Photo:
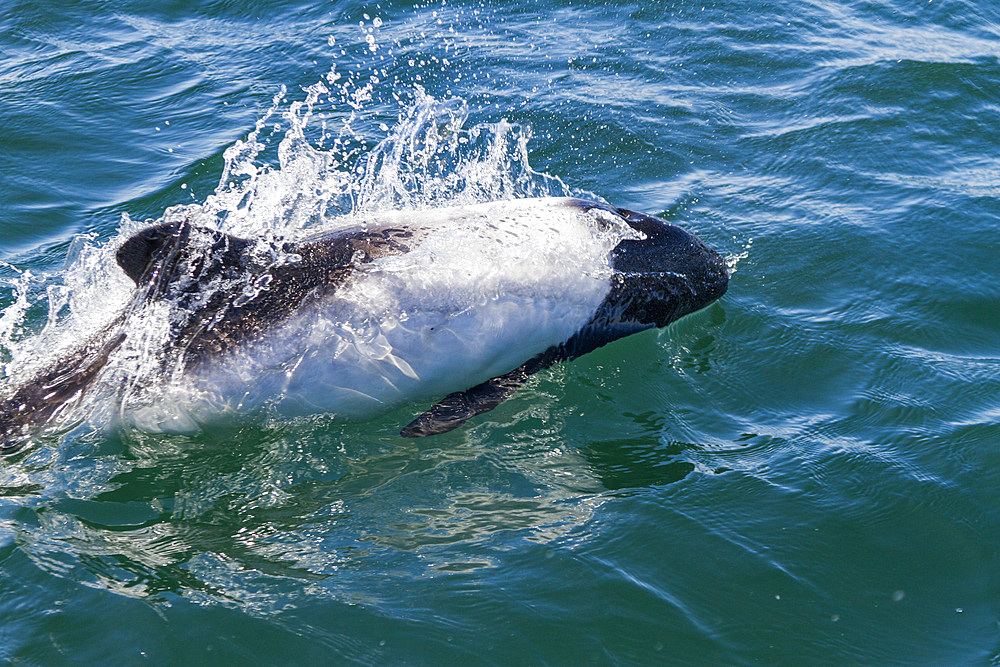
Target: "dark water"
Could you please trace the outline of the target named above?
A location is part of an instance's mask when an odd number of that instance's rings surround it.
[[[0,355],[9,372],[46,354],[44,342],[92,310],[105,275],[93,264],[124,224],[158,218],[172,204],[206,204],[224,178],[270,178],[279,224],[314,205],[318,173],[342,175],[329,209],[348,210],[374,187],[354,171],[380,140],[405,144],[399,120],[420,111],[460,121],[469,135],[503,139],[491,159],[438,151],[423,163],[410,153],[401,192],[420,203],[569,189],[668,217],[726,253],[735,272],[723,301],[662,331],[640,334],[543,374],[473,427],[430,440],[403,441],[395,433],[414,413],[411,406],[363,423],[320,418],[165,436],[134,430],[42,436],[33,449],[0,462],[0,661],[27,664],[82,662],[586,663],[997,664],[1000,652],[1000,8],[985,2],[647,2],[635,4],[539,2],[353,3],[148,2],[36,3],[13,0],[0,8]],[[321,80],[326,84],[303,136],[300,104]],[[293,160],[321,142],[334,167]],[[260,150],[229,153],[260,121]],[[517,149],[528,136],[529,165],[566,185],[526,170]],[[459,185],[449,178],[471,163],[482,168]]]

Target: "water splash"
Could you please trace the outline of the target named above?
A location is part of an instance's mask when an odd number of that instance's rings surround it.
[[[402,103],[394,128],[385,127],[386,135],[370,149],[355,126],[370,124],[363,108],[353,108],[336,133],[324,126],[315,142],[308,136],[323,96],[329,101],[331,92],[321,81],[306,89],[306,99],[291,103],[281,116],[287,128],[276,150],[277,163],[274,167],[260,160],[267,147],[260,139],[269,119],[278,112],[284,95],[276,95],[273,106],[244,141],[238,141],[224,153],[225,166],[219,186],[198,210],[200,219],[224,218],[226,231],[248,235],[279,231],[285,234],[320,224],[328,225],[336,217],[396,210],[410,210],[529,197],[571,195],[571,190],[557,178],[533,171],[528,163],[527,145],[531,130],[503,121],[468,126],[468,103],[458,98],[438,100],[419,87],[395,95]]]
[[[0,360],[8,388],[30,379],[52,360],[103,329],[130,306],[133,288],[115,264],[114,254],[123,241],[144,226],[181,220],[258,241],[259,252],[275,263],[289,260],[280,253],[280,241],[314,227],[336,228],[366,215],[539,196],[592,195],[573,191],[557,178],[534,171],[527,160],[530,129],[502,120],[486,123],[471,123],[468,101],[448,93],[441,98],[428,94],[419,82],[430,77],[455,75],[451,59],[461,50],[445,25],[416,57],[409,39],[378,16],[365,15],[343,40],[338,32],[327,39],[331,60],[328,72],[297,94],[281,86],[248,135],[225,150],[219,183],[206,198],[170,207],[156,220],[135,220],[123,213],[116,237],[102,240],[83,235],[74,241],[63,273],[48,275],[27,274],[5,280],[14,299],[0,317]],[[128,343],[118,351],[103,378],[105,394],[124,404],[158,372],[157,341],[177,313],[161,312],[154,307],[127,317]],[[259,288],[246,284],[248,298]]]
[[[113,257],[123,241],[145,225],[187,220],[195,225],[255,240],[265,263],[290,261],[281,253],[281,241],[315,227],[335,229],[372,214],[573,193],[560,179],[533,171],[528,162],[529,129],[506,122],[470,124],[468,104],[460,98],[436,99],[418,86],[392,92],[397,118],[394,126],[378,122],[380,137],[374,144],[372,126],[386,114],[386,104],[375,98],[373,80],[329,88],[330,76],[304,89],[304,99],[287,102],[288,92],[282,87],[250,133],[225,150],[223,171],[215,191],[202,202],[170,206],[158,220],[137,221],[123,213],[118,235],[102,244],[85,235],[74,240],[63,276],[47,278],[45,294],[32,301],[27,289],[31,273],[18,278],[16,302],[6,310],[0,323],[0,346],[5,352],[4,371],[13,386],[29,379],[53,359],[102,331],[125,311],[126,340],[80,405],[62,411],[73,419],[89,419],[98,411],[102,421],[144,399],[145,387],[159,385],[166,359],[156,355],[173,323],[188,315],[158,304],[144,304],[137,310],[131,285],[118,268]],[[38,332],[23,326],[24,315],[33,306],[43,306],[48,316]],[[243,290],[251,299],[261,287],[249,282],[245,285],[216,285],[216,289]]]
[[[449,545],[488,544],[495,529],[523,533],[526,540],[553,541],[563,539],[601,504],[601,485],[578,454],[537,437],[511,447],[502,465],[491,463],[493,446],[474,437],[459,451],[389,443],[355,423],[332,423],[319,417],[239,425],[250,437],[223,428],[187,435],[163,435],[125,426],[108,435],[77,430],[72,438],[45,438],[0,470],[0,540],[14,539],[40,569],[123,595],[161,601],[175,594],[197,602],[232,605],[263,617],[296,595],[350,597],[368,586],[359,559],[391,563],[390,569],[441,572],[491,566],[489,553],[450,562]],[[335,62],[322,79],[294,94],[282,86],[248,134],[225,150],[219,183],[205,199],[168,207],[158,219],[138,220],[124,213],[114,237],[81,236],[73,241],[63,272],[47,276],[3,266],[3,286],[10,290],[10,304],[0,316],[0,358],[5,378],[0,391],[29,379],[50,361],[103,330],[124,312],[126,338],[86,397],[61,416],[70,424],[113,422],[170,381],[159,352],[179,313],[162,303],[137,304],[134,286],[114,262],[123,240],[150,224],[183,221],[253,240],[264,262],[282,262],[281,241],[317,228],[336,229],[376,215],[532,197],[595,195],[573,190],[556,177],[534,171],[527,158],[531,129],[506,121],[474,122],[469,103],[457,95],[433,96],[418,84],[400,85],[380,62],[394,48],[382,42],[379,21],[365,18],[362,68]],[[464,481],[462,467],[486,465],[527,493],[527,499]],[[416,474],[454,478],[414,498],[407,482]],[[425,56],[409,67],[416,68],[450,67],[446,58]],[[352,568],[363,573],[340,581],[325,578]],[[468,531],[468,514],[474,511],[484,525]],[[30,514],[5,525],[5,511]],[[246,284],[215,287],[254,291],[248,275]],[[241,442],[254,442],[249,452],[230,451]],[[544,414],[544,398],[534,404],[533,414]]]
[[[324,444],[326,427],[315,432],[299,419],[259,431],[268,446],[255,448],[248,458],[228,454],[231,434],[225,430],[189,436],[160,436],[125,427],[117,433],[128,448],[127,456],[89,451],[85,457],[64,442],[30,449],[18,466],[6,466],[0,474],[1,506],[35,507],[36,526],[13,522],[9,534],[41,569],[126,596],[162,601],[175,593],[195,602],[230,605],[264,617],[295,595],[352,596],[353,582],[321,581],[360,558],[351,513],[380,525],[385,509],[372,495],[376,489],[400,485],[405,476],[383,473],[385,458],[418,472],[477,460],[490,452],[483,443],[463,453],[390,450],[352,426],[334,451]],[[437,99],[418,87],[393,93],[397,121],[385,124],[386,106],[374,101],[372,84],[331,89],[329,78],[305,89],[303,99],[289,102],[283,88],[247,136],[226,149],[219,184],[204,201],[169,207],[158,220],[138,221],[123,213],[117,236],[102,242],[89,235],[74,240],[63,274],[43,277],[24,271],[4,280],[15,298],[0,318],[0,347],[7,355],[4,366],[10,385],[30,376],[52,358],[98,332],[125,310],[127,339],[90,392],[91,399],[74,407],[69,420],[111,421],[163,382],[162,360],[156,355],[178,314],[165,304],[148,303],[132,311],[134,287],[116,265],[114,256],[124,239],[149,224],[183,220],[254,240],[271,261],[280,261],[280,241],[316,227],[335,228],[374,214],[529,197],[577,195],[557,178],[535,172],[528,163],[529,129],[504,121],[469,124],[469,105],[460,98]],[[462,528],[473,497],[479,514],[492,517],[490,526],[505,524],[510,498],[493,499],[484,489],[449,495],[399,499],[400,518],[413,522],[405,503],[439,518],[414,524],[405,537],[389,529],[369,537],[369,554],[421,569],[421,552],[454,543],[489,541],[492,528],[470,533]],[[559,540],[588,517],[601,500],[591,495],[575,503],[581,484],[589,493],[601,489],[572,451],[557,474],[579,467],[571,488],[557,478],[548,448],[529,445],[517,449],[533,489],[531,503],[519,509],[523,521],[505,526],[533,540]],[[136,483],[145,469],[165,471],[173,466],[207,473],[185,474],[181,491]],[[373,477],[370,489],[355,497],[336,480],[352,469]],[[455,565],[438,558],[433,571],[491,566],[488,555]],[[266,517],[293,509],[302,525],[279,525]],[[98,508],[116,517],[106,525],[87,520],[88,512]],[[316,488],[316,499],[304,498],[296,489],[302,482]],[[119,494],[140,493],[139,501],[116,502]],[[44,320],[31,324],[32,308],[44,313]],[[220,512],[232,518],[215,527]],[[225,440],[225,455],[212,443]],[[224,552],[212,546],[221,541],[229,545]]]

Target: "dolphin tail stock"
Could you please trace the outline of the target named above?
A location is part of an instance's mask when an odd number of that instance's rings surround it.
[[[193,260],[202,264],[214,260],[206,272],[222,272],[216,267],[224,260],[236,263],[251,242],[193,226],[188,220],[151,226],[133,235],[120,246],[116,253],[116,260],[122,270],[138,287],[130,301],[115,318],[90,339],[72,349],[5,395],[0,395],[0,457],[15,454],[30,443],[32,434],[48,423],[70,403],[83,395],[106,366],[111,356],[127,338],[123,326],[130,315],[145,301],[162,297],[176,278],[177,267],[180,262]],[[189,239],[195,229],[202,234],[209,234],[210,245],[203,258],[190,248]]]
[[[12,455],[28,444],[31,432],[49,421],[62,406],[83,394],[105,366],[111,354],[118,349],[127,336],[116,330],[123,320],[121,316],[99,336],[99,342],[91,342],[78,348],[55,364],[53,368],[36,376],[32,382],[23,385],[13,393],[0,399],[0,456]]]

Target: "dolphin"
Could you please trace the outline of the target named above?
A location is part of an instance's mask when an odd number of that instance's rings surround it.
[[[333,413],[349,417],[369,415],[393,405],[437,400],[401,430],[402,437],[423,437],[449,432],[506,401],[533,374],[640,331],[665,326],[712,303],[727,291],[728,275],[724,260],[693,234],[658,217],[578,198],[538,198],[364,217],[334,229],[269,244],[227,234],[184,219],[150,226],[121,241],[114,258],[136,288],[128,306],[97,334],[0,398],[0,453],[11,454],[30,442],[30,434],[79,402],[135,336],[135,324],[152,305],[167,306],[171,315],[158,357],[160,383],[173,389],[134,412],[133,423],[150,430],[185,430],[227,413],[242,414],[270,405],[283,414]]]

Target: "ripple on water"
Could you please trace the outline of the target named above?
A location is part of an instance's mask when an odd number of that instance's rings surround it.
[[[74,232],[95,232],[71,250],[106,248],[126,210],[125,230],[181,201],[223,216],[228,229],[258,232],[313,225],[321,211],[346,210],[379,192],[425,206],[447,201],[462,161],[444,159],[390,183],[359,182],[351,161],[394,135],[383,156],[415,137],[396,131],[409,117],[439,140],[453,135],[429,110],[479,129],[475,164],[496,147],[505,160],[463,173],[470,197],[591,189],[620,205],[664,213],[726,252],[735,271],[723,302],[664,331],[638,335],[536,377],[515,397],[467,429],[432,442],[402,442],[395,436],[418,408],[403,408],[369,422],[262,420],[190,436],[56,431],[0,466],[0,661],[106,661],[140,654],[165,663],[203,660],[209,648],[227,660],[346,659],[359,662],[482,661],[492,654],[547,662],[830,662],[979,662],[996,651],[998,406],[996,127],[998,86],[995,7],[973,2],[748,5],[681,2],[615,8],[595,1],[509,5],[455,2],[422,6],[285,3],[273,7],[228,0],[182,7],[162,5],[72,8],[20,2],[0,13],[0,46],[6,57],[0,145],[13,168],[3,171],[2,251],[18,268],[1,265],[0,363],[31,364],[19,344],[43,328],[51,305],[57,330],[72,312],[101,311],[118,293],[108,274],[59,270]],[[261,219],[246,218],[240,199],[256,187]],[[287,113],[320,78],[331,92]],[[419,140],[407,157],[412,168],[427,156]],[[225,169],[238,192],[214,191]],[[565,183],[527,171],[529,161]]]

